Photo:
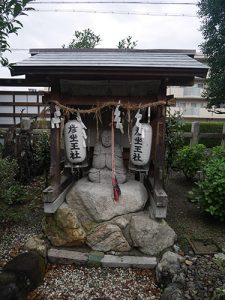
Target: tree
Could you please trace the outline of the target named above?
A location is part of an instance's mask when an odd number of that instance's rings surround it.
[[[137,42],[139,41],[132,41],[132,36],[128,36],[127,38],[123,39],[120,41],[119,42],[117,46],[117,48],[122,49],[133,49],[137,46]]]
[[[220,104],[225,102],[225,36],[225,0],[200,0],[198,4],[199,9],[198,13],[201,19],[202,24],[201,29],[204,39],[204,41],[201,46],[202,51],[208,58],[208,64],[210,68],[209,78],[207,79],[205,92],[204,93],[205,98],[208,100],[208,105],[210,108],[213,104],[218,107]]]
[[[3,56],[6,51],[10,51],[10,46],[7,41],[9,37],[10,34],[15,33],[13,34],[18,34],[18,30],[22,28],[23,27],[22,23],[18,20],[19,16],[26,15],[25,11],[32,10],[34,9],[30,7],[27,7],[27,4],[33,0],[1,0],[0,3],[0,58],[0,64],[4,66],[9,66],[9,62],[7,58]]]
[[[73,40],[71,41],[67,47],[72,49],[75,48],[95,48],[101,41],[101,40],[100,36],[95,34],[92,30],[88,28],[82,31],[75,31]],[[66,47],[65,44],[61,47],[65,48]]]

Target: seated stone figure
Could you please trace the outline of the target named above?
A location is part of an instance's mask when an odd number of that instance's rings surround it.
[[[95,145],[94,150],[92,168],[89,170],[88,177],[91,182],[102,183],[111,183],[112,169],[112,156],[111,137],[111,133],[108,129],[102,132],[101,138],[101,142],[99,142]],[[126,171],[124,167],[123,162],[121,147],[117,144],[115,144],[115,160],[116,176],[118,183],[124,183],[126,180]]]

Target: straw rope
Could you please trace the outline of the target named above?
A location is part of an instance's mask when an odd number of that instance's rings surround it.
[[[66,106],[55,100],[51,100],[47,103],[52,103],[56,105],[67,114],[70,113],[77,113],[84,114],[97,113],[106,107],[112,107],[110,106],[116,107],[118,104],[118,102],[112,101],[101,103],[98,102],[95,107],[93,107],[89,109],[85,109],[73,108]],[[152,107],[163,106],[174,104],[174,100],[168,100],[170,101],[163,100],[159,100],[161,101],[152,102],[144,104],[139,103],[137,104],[133,104],[128,102],[119,104],[120,106],[121,107],[129,111],[134,111],[139,109],[143,109],[148,107]]]

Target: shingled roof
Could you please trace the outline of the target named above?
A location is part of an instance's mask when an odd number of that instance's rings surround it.
[[[178,85],[186,84],[190,84],[191,80],[196,76],[205,78],[209,67],[194,59],[195,50],[159,50],[115,49],[100,49],[97,48],[93,49],[30,49],[31,57],[13,65],[11,71],[12,76],[25,74],[28,82],[32,77],[32,81],[38,80],[47,81],[49,77],[55,76],[60,77],[73,76],[74,79],[87,79],[91,80],[100,79],[134,79],[167,78],[168,84],[172,84],[175,80]]]

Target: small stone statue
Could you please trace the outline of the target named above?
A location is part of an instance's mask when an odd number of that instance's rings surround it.
[[[102,132],[101,138],[101,142],[99,142],[95,145],[93,159],[92,168],[89,170],[88,177],[91,182],[102,183],[111,183],[112,171],[112,156],[111,137],[111,133],[108,129]],[[118,183],[124,183],[126,180],[126,171],[124,167],[123,162],[121,147],[117,144],[115,144],[115,160],[116,176]]]

